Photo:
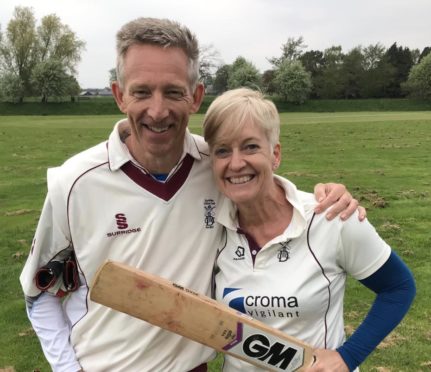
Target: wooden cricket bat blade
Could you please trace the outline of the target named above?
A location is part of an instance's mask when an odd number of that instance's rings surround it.
[[[98,270],[91,286],[90,299],[95,302],[125,313],[225,353],[265,369],[273,371],[302,371],[313,363],[313,348],[305,343],[265,324],[218,302],[175,283],[117,262],[107,261]]]

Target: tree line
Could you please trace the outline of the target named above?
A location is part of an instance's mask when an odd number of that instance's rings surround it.
[[[322,51],[316,50],[305,51],[306,47],[303,38],[290,38],[281,46],[282,56],[267,58],[273,67],[261,74],[251,62],[240,56],[231,64],[224,64],[217,69],[214,74],[206,76],[206,85],[211,85],[216,93],[242,86],[246,86],[259,89],[270,95],[277,95],[287,101],[298,103],[304,102],[307,98],[320,99],[392,98],[397,98],[409,96],[425,99],[431,99],[431,47],[425,47],[422,51],[406,47],[398,46],[396,42],[387,49],[380,44],[370,45],[366,47],[358,46],[344,54],[340,46],[333,46]]]
[[[289,38],[281,47],[281,56],[267,58],[272,67],[262,73],[252,63],[240,55],[232,64],[223,64],[216,49],[211,45],[202,45],[200,51],[200,71],[201,79],[212,92],[218,94],[230,89],[245,86],[260,90],[269,95],[275,95],[288,102],[301,103],[310,98],[315,99],[396,98],[408,96],[431,100],[431,47],[425,47],[422,51],[400,46],[395,43],[387,49],[380,44],[370,45],[366,47],[357,46],[345,54],[340,46],[333,46],[324,50],[307,50],[303,38]],[[51,14],[42,18],[38,27],[32,8],[17,6],[4,32],[0,29],[0,99],[22,103],[25,97],[41,97],[41,102],[47,102],[48,98],[73,97],[79,94],[80,89],[76,76],[76,67],[81,58],[85,45],[68,26],[62,23],[58,16]],[[116,78],[114,68],[108,72],[110,82]]]
[[[46,102],[49,97],[60,97],[69,96],[73,97],[79,94],[80,88],[76,76],[76,66],[81,58],[81,53],[85,45],[67,25],[63,24],[58,16],[51,14],[42,18],[40,24],[36,27],[36,20],[32,8],[26,7],[16,7],[12,18],[7,25],[5,32],[0,31],[0,97],[5,100],[17,102],[23,102],[24,97],[41,97],[42,102]]]

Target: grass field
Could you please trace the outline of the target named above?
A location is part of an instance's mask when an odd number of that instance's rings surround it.
[[[430,347],[431,343],[431,219],[431,111],[416,112],[302,113],[282,114],[282,131],[283,163],[278,172],[287,177],[304,190],[311,191],[315,182],[343,182],[368,210],[368,217],[380,233],[410,266],[417,281],[418,293],[413,306],[405,320],[384,342],[361,367],[361,371],[429,371],[431,367]],[[24,302],[18,281],[18,277],[26,258],[46,191],[45,180],[46,168],[57,165],[71,155],[107,138],[113,123],[120,116],[0,116],[0,305],[0,369],[10,365],[18,372],[38,370],[49,371],[36,338],[26,318]],[[358,325],[368,308],[373,296],[353,280],[348,282],[345,311],[346,328],[349,333]],[[200,133],[201,115],[194,115],[190,126],[192,131]],[[218,370],[216,362],[210,367],[213,372]]]

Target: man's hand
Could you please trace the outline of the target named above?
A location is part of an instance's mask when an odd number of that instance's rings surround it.
[[[353,198],[351,194],[347,191],[345,186],[341,184],[331,183],[323,184],[318,182],[314,189],[314,193],[316,200],[320,203],[315,207],[315,212],[319,214],[331,206],[333,206],[330,211],[326,215],[327,220],[333,220],[338,214],[343,221],[349,218],[357,209],[359,213],[359,220],[362,221],[366,218],[366,212],[365,208],[360,206],[357,200]]]
[[[308,372],[349,372],[349,369],[340,355],[337,351],[324,349],[317,349],[314,351],[315,361],[312,366],[307,368],[305,371]]]

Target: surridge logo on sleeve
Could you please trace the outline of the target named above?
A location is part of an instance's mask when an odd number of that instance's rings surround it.
[[[129,228],[129,226],[126,215],[123,213],[118,213],[114,215],[116,224],[118,230],[116,231],[106,233],[107,237],[115,237],[115,236],[128,234],[140,232],[141,228],[140,227],[134,228]]]

